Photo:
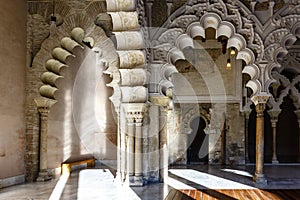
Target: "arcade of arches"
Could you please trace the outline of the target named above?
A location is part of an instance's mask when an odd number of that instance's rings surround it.
[[[244,0],[240,1],[167,0],[32,0],[22,1],[0,1],[2,18],[0,30],[2,44],[0,60],[2,68],[0,76],[1,99],[0,108],[0,183],[0,187],[26,182],[49,180],[61,172],[61,164],[70,160],[80,160],[87,155],[99,162],[116,168],[116,179],[129,185],[140,186],[155,182],[164,182],[169,165],[228,165],[235,166],[255,164],[254,182],[265,185],[264,164],[268,163],[275,166],[288,163],[299,164],[300,160],[300,8],[297,0],[259,1]]]

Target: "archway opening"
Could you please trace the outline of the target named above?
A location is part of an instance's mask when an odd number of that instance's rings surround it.
[[[295,108],[293,104],[293,102],[289,97],[285,97],[283,102],[281,106],[282,111],[279,115],[278,119],[277,130],[277,136],[276,140],[277,144],[277,153],[278,161],[281,163],[296,163],[299,155],[299,128],[296,115],[294,112]]]
[[[188,142],[190,145],[188,149],[187,156],[188,165],[189,164],[204,164],[208,163],[208,136],[204,131],[206,124],[205,120],[201,117],[197,117],[191,121],[190,126],[192,130],[192,132],[188,137]]]

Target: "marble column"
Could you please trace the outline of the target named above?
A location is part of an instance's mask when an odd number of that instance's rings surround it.
[[[126,129],[127,130],[126,134],[127,138],[126,153],[127,158],[126,159],[126,167],[127,165],[126,174],[126,178],[125,182],[130,186],[143,186],[143,165],[145,161],[143,159],[143,124],[144,114],[148,108],[148,105],[144,103],[123,103],[123,107],[126,114],[126,118],[127,122]]]
[[[129,183],[130,184],[134,183],[134,179],[135,163],[135,142],[134,144],[135,131],[134,116],[132,112],[128,112],[127,115],[127,165],[128,173],[127,175]]]
[[[48,115],[50,111],[50,109],[56,102],[56,100],[49,99],[40,97],[42,98],[39,98],[34,100],[37,106],[38,111],[40,115],[40,133],[39,138],[40,136],[40,140],[39,147],[40,145],[39,156],[39,171],[37,181],[46,181],[51,179],[51,177],[48,172],[47,159],[47,139],[48,119]]]
[[[143,147],[142,145],[143,139],[142,127],[143,123],[143,113],[141,112],[136,112],[135,115],[135,138],[135,168],[134,185],[137,186],[143,186],[143,167],[142,169],[143,163],[143,153],[142,155]]]
[[[297,116],[299,129],[299,137],[298,135],[299,141],[299,145],[298,149],[299,147],[298,154],[298,162],[300,162],[300,110],[295,110],[297,111],[294,111]]]
[[[255,183],[262,185],[268,184],[267,183],[267,179],[266,181],[263,169],[264,171],[264,112],[269,96],[268,94],[260,94],[252,97],[251,99],[254,103],[257,114],[256,121],[256,165],[254,179]]]
[[[276,146],[277,144],[276,140],[277,130],[278,114],[279,115],[281,111],[279,110],[270,110],[272,111],[268,111],[268,112],[271,117],[272,130],[273,136],[273,151],[272,160],[272,164],[277,164],[279,163],[277,157],[277,150]]]
[[[166,154],[167,148],[167,127],[167,110],[166,106],[165,106],[161,108],[160,116],[161,116],[160,118],[164,120],[164,124],[160,127],[159,141],[160,157],[160,182],[164,182],[165,177],[167,174],[166,170],[167,168],[166,163],[168,158],[167,157],[167,152]]]

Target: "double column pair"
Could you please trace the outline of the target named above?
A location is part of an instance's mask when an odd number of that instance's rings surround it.
[[[143,167],[142,169],[143,164],[142,159],[143,159],[142,148],[143,150],[142,144],[142,140],[143,134],[142,130],[143,124],[143,112],[127,112],[127,125],[128,129],[127,136],[127,163],[128,175],[129,185],[134,186],[143,186]]]

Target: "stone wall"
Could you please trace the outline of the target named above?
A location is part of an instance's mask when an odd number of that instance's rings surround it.
[[[12,179],[12,177],[19,177],[25,174],[24,160],[25,144],[25,133],[24,110],[25,92],[26,64],[26,33],[26,7],[26,1],[12,0],[10,1],[0,1],[0,6],[2,10],[0,14],[1,18],[0,27],[0,42],[1,46],[0,51],[0,61],[1,65],[0,82],[0,89],[1,93],[0,100],[0,161],[0,189],[3,185],[8,186],[5,182],[6,179],[10,177],[9,181],[14,184],[17,182],[24,181],[24,177],[20,179],[21,178]]]

